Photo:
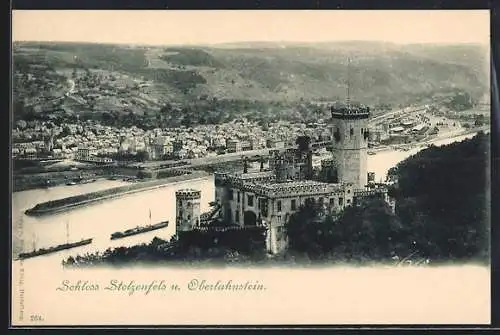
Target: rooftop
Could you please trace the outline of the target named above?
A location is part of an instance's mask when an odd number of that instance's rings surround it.
[[[395,127],[390,129],[392,130],[390,131],[395,132],[399,132],[404,131],[404,128],[402,127]]]

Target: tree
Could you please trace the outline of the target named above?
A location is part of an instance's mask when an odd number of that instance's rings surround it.
[[[489,251],[488,243],[489,231],[487,190],[484,188],[487,183],[487,169],[489,136],[479,132],[474,138],[442,147],[434,147],[424,150],[402,162],[393,171],[397,179],[397,192],[395,192],[397,203],[396,212],[402,222],[408,229],[407,233],[415,242],[417,248],[422,254],[435,259],[468,259],[476,257],[487,257]]]
[[[20,120],[16,122],[16,126],[21,130],[25,129],[27,125],[26,121],[22,120]]]
[[[136,155],[136,160],[140,162],[144,162],[146,161],[148,157],[148,153],[145,151],[138,151]]]
[[[311,138],[308,136],[300,136],[296,139],[296,143],[299,147],[299,150],[304,151],[308,150],[310,146],[311,142]]]

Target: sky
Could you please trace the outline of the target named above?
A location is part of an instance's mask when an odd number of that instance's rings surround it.
[[[379,10],[375,11],[317,10],[212,10],[208,11],[150,10],[96,10],[92,11],[74,10],[14,10],[12,17],[12,41],[62,41],[159,45],[180,44],[211,44],[250,41],[301,42],[327,42],[353,40],[380,41],[405,44],[410,43],[474,43],[489,44],[490,28],[489,10]]]

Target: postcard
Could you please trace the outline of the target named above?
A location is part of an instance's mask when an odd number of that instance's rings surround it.
[[[62,326],[325,325],[490,324],[490,202],[489,194],[490,82],[489,11],[122,11],[14,10],[12,22],[12,211],[11,326]]]

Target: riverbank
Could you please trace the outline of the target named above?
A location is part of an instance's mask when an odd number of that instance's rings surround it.
[[[371,148],[368,150],[374,153],[378,153],[385,152],[393,150],[402,149],[408,149],[408,150],[419,147],[424,147],[431,144],[444,140],[449,139],[449,140],[468,135],[472,135],[477,133],[481,131],[485,132],[489,132],[489,126],[485,126],[478,128],[465,130],[458,132],[432,136],[433,137],[429,137],[422,141],[411,143],[406,144],[388,145]]]
[[[95,192],[87,193],[75,196],[50,201],[37,204],[32,208],[25,211],[25,215],[36,216],[48,215],[69,210],[86,205],[105,200],[113,199],[127,195],[161,188],[176,183],[209,177],[210,174],[204,171],[194,171],[188,174],[149,181],[143,181],[124,186],[117,187]]]

